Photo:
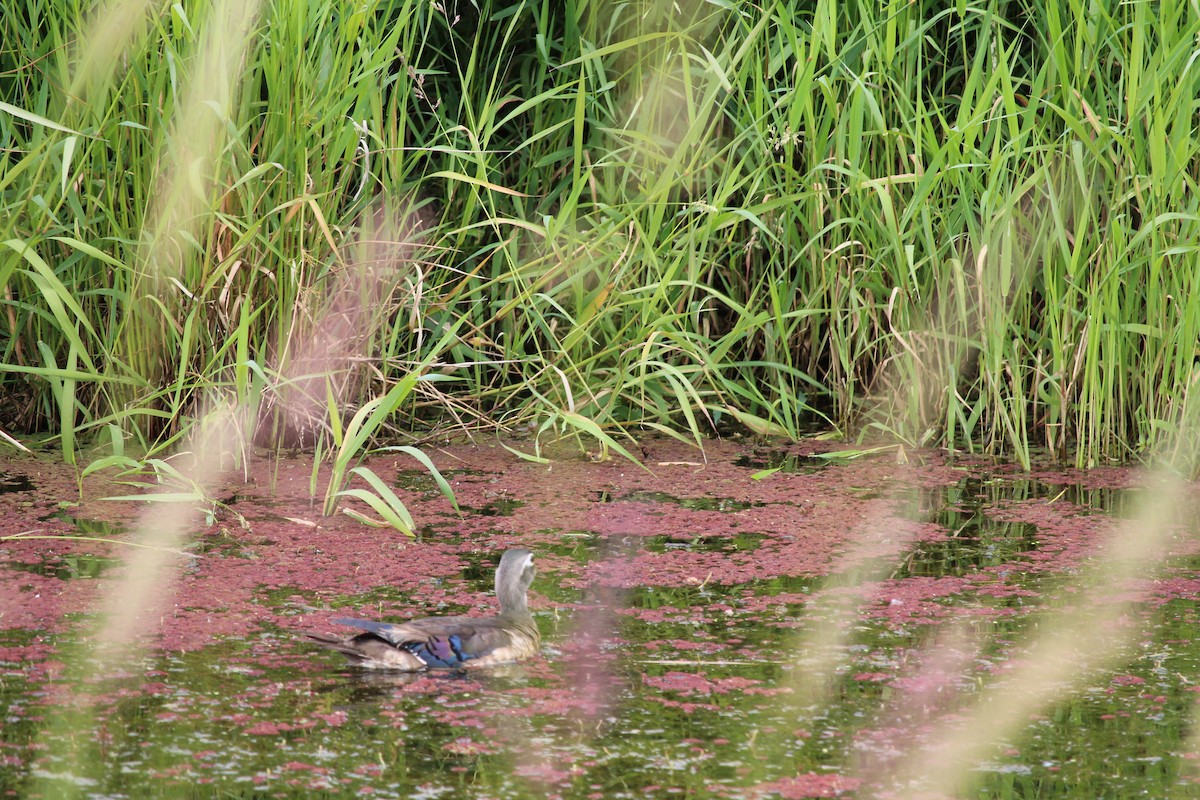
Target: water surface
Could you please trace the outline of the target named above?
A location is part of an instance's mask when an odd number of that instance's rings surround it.
[[[452,477],[462,516],[421,478],[381,459],[369,465],[379,475],[391,475],[423,532],[418,542],[341,517],[320,518],[306,493],[310,466],[297,460],[254,471],[269,483],[229,483],[229,511],[193,533],[161,615],[146,626],[146,650],[114,670],[89,662],[85,645],[98,597],[121,566],[122,547],[98,541],[12,539],[0,544],[0,796],[526,798],[886,796],[899,791],[892,760],[959,718],[987,687],[1003,689],[1029,638],[1051,615],[1072,612],[1099,543],[1127,511],[1137,476],[1121,470],[1023,475],[1012,468],[927,454],[900,465],[890,453],[832,464],[816,458],[819,442],[781,448],[713,441],[705,454],[653,439],[645,445],[650,473],[627,463],[563,460],[548,467],[520,461],[498,446],[455,446],[433,454]],[[1197,557],[1188,531],[1181,531],[1160,570],[1112,591],[1134,631],[1112,664],[1085,669],[1074,686],[969,771],[978,782],[968,796],[1007,798],[1195,797],[1195,746],[1188,738],[1197,692]],[[502,549],[516,544],[534,549],[540,570],[530,600],[546,646],[534,661],[488,671],[406,675],[361,672],[305,642],[296,631],[331,631],[338,615],[393,619],[433,614],[492,613],[491,573]],[[8,530],[118,538],[139,509],[98,500],[106,487],[93,485],[70,514],[50,515],[74,476],[11,460],[3,465]],[[928,682],[940,663],[954,666],[932,694]],[[804,694],[805,677],[822,670],[821,691]]]

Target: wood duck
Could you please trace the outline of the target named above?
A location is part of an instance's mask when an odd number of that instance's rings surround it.
[[[536,574],[532,553],[526,549],[509,549],[503,554],[495,575],[495,590],[500,606],[500,615],[489,617],[450,616],[421,618],[397,625],[350,618],[334,619],[334,623],[352,626],[365,632],[348,637],[305,634],[309,638],[346,656],[351,662],[368,669],[414,671],[436,668],[480,667],[517,661],[533,655],[539,648],[540,634],[527,606],[527,592]]]

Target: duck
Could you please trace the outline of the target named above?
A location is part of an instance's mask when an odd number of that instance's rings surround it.
[[[514,547],[503,552],[495,576],[495,590],[501,613],[488,617],[450,616],[420,618],[396,624],[351,618],[335,618],[332,623],[358,628],[361,632],[347,637],[307,633],[308,638],[345,656],[353,664],[368,669],[412,672],[433,669],[476,668],[519,661],[535,654],[540,647],[540,633],[527,605],[527,592],[536,574],[532,551]]]

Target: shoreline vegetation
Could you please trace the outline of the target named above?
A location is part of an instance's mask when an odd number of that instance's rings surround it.
[[[1011,458],[1026,467],[1040,447],[1074,467],[1161,457],[1194,475],[1200,312],[1195,104],[1200,88],[1194,49],[1199,24],[1189,4],[990,2],[588,2],[259,2],[233,3],[36,0],[0,9],[0,429],[13,441],[49,431],[71,464],[81,451],[163,453],[189,439],[216,410],[237,408],[240,442],[309,447],[346,465],[371,443],[448,430],[502,428],[622,447],[623,430],[652,430],[695,441],[728,425],[797,438],[816,413],[851,440],[864,436]]]

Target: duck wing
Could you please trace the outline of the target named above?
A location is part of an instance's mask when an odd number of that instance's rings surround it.
[[[535,627],[499,617],[482,618],[458,616],[425,618],[394,624],[347,618],[335,619],[335,623],[351,626],[367,632],[354,637],[351,641],[372,640],[404,653],[421,663],[417,668],[452,668],[503,663],[527,657],[536,651],[539,639]]]
[[[426,665],[416,656],[404,649],[397,647],[370,632],[348,637],[310,633],[303,633],[306,637],[329,649],[340,653],[353,663],[366,669],[413,671],[424,670]]]

